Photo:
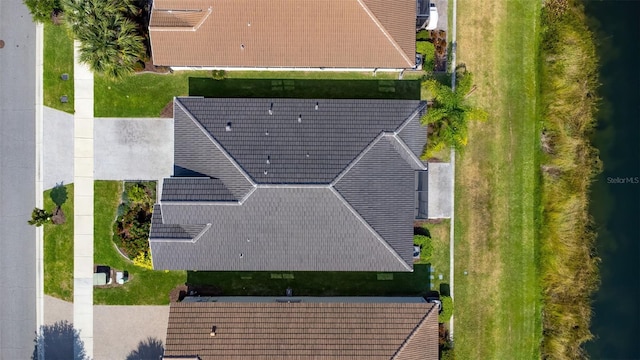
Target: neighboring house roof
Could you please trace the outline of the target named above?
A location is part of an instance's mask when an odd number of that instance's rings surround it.
[[[415,31],[416,5],[415,0],[395,0],[391,3],[385,0],[259,0],[154,0],[149,28],[154,65],[188,67],[193,66],[230,67],[389,68],[412,68],[415,64]]]
[[[375,360],[381,359],[410,360],[438,360],[438,309],[431,304],[424,302],[371,302],[366,299],[362,302],[309,302],[301,298],[301,302],[184,302],[171,304],[164,355],[168,358],[175,356],[182,357],[197,356],[202,360],[233,359],[296,359],[300,360],[324,358],[328,359]]]
[[[405,131],[424,114],[426,103],[415,100],[352,100],[175,98],[175,177],[164,180],[160,204],[154,208],[150,238],[154,268],[163,269],[260,271],[265,270],[320,271],[412,271],[413,221],[415,217],[416,171],[426,170],[425,166],[418,158],[426,141],[426,133],[421,126],[410,134]],[[422,141],[419,151],[414,151],[402,139],[414,136],[423,140],[411,140],[414,145]]]

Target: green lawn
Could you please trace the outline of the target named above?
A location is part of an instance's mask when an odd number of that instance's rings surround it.
[[[175,271],[169,272],[148,270],[136,266],[130,261],[119,254],[112,241],[112,229],[122,192],[122,181],[96,181],[94,187],[95,194],[94,205],[94,264],[106,265],[119,270],[127,270],[130,275],[130,281],[122,286],[107,288],[94,288],[94,304],[121,305],[134,305],[151,304],[160,305],[169,303],[169,291],[177,286],[185,283],[186,276],[184,271]]]
[[[68,198],[66,202],[62,205],[62,209],[66,217],[66,222],[60,225],[44,224],[44,293],[60,299],[73,302],[73,234],[74,222],[73,201],[74,189],[73,184],[66,185]],[[48,211],[52,211],[56,208],[50,197],[51,190],[44,191],[44,208]]]
[[[431,239],[433,246],[433,251],[430,259],[425,259],[423,254],[421,254],[421,259],[417,264],[429,263],[430,267],[430,289],[441,292],[445,295],[449,294],[448,288],[450,283],[450,234],[450,220],[446,219],[444,220],[432,221],[421,225],[422,229],[426,230]]]
[[[48,22],[44,24],[44,47],[43,82],[44,104],[46,106],[70,113],[74,113],[74,107],[73,103],[74,95],[73,66],[73,40],[68,33],[66,27],[62,25],[58,26]],[[68,96],[68,103],[61,103],[60,97],[64,95]],[[61,79],[62,73],[66,73],[70,76],[66,81]]]
[[[261,96],[286,97],[297,94],[285,80],[309,80],[313,79],[330,80],[352,80],[367,79],[390,80],[397,79],[398,74],[378,72],[375,78],[370,72],[306,72],[250,71],[227,72],[227,79],[236,81],[219,80],[214,82],[209,71],[177,71],[172,74],[135,74],[119,80],[110,80],[100,76],[94,77],[95,117],[158,117],[166,105],[176,96],[185,96],[190,94],[204,93],[208,96],[242,97]],[[383,82],[364,87],[369,93],[373,92],[384,98],[420,98],[412,92],[417,85],[389,83]],[[365,97],[358,94],[363,90],[359,85],[351,85],[345,89],[331,87],[337,92],[335,96],[321,91],[328,84],[324,83],[322,87],[306,93],[311,97]],[[189,81],[190,77],[197,78],[210,78],[214,85],[194,85],[191,92]],[[422,72],[406,72],[404,79],[420,79]],[[272,86],[271,81],[266,79],[275,79],[283,82]],[[393,97],[396,92],[404,97]],[[304,87],[297,86],[297,91]],[[295,81],[294,85],[303,83]]]
[[[188,284],[214,286],[222,291],[223,295],[232,296],[259,296],[278,296],[285,295],[287,287],[292,288],[295,296],[376,296],[425,295],[429,288],[428,265],[415,265],[413,273],[385,273],[363,272],[199,272],[193,271],[187,272],[187,280]]]
[[[468,99],[489,112],[489,119],[486,123],[470,125],[469,140],[464,156],[458,155],[456,174],[455,303],[455,357],[462,359],[540,359],[541,323],[541,292],[537,270],[538,232],[536,218],[539,214],[538,199],[538,103],[539,89],[537,67],[540,3],[522,0],[481,2],[465,0],[458,2],[458,58],[474,74],[478,89]]]

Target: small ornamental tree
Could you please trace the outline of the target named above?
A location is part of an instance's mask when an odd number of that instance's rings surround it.
[[[473,107],[467,102],[467,97],[473,90],[473,81],[472,74],[466,71],[462,64],[457,71],[457,78],[455,91],[449,86],[434,80],[426,80],[423,85],[433,96],[433,104],[421,120],[423,125],[427,125],[429,129],[429,137],[423,157],[430,158],[435,153],[447,147],[451,147],[462,153],[467,143],[467,130],[469,121],[485,121],[489,115],[482,109]]]

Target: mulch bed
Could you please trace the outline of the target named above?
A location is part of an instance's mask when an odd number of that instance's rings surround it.
[[[163,118],[173,118],[173,106],[174,108],[173,100],[171,100],[163,109],[161,112],[160,117]]]

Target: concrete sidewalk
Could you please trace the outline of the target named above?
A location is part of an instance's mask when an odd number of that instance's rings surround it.
[[[93,91],[94,86],[93,75],[87,66],[79,62],[79,51],[80,43],[75,40],[74,49],[74,81],[75,103],[74,126],[74,251],[74,297],[73,320],[75,329],[79,331],[80,338],[83,343],[86,356],[93,359],[93,280],[94,200],[94,173],[93,110],[94,106]],[[74,354],[79,350],[74,349]]]

